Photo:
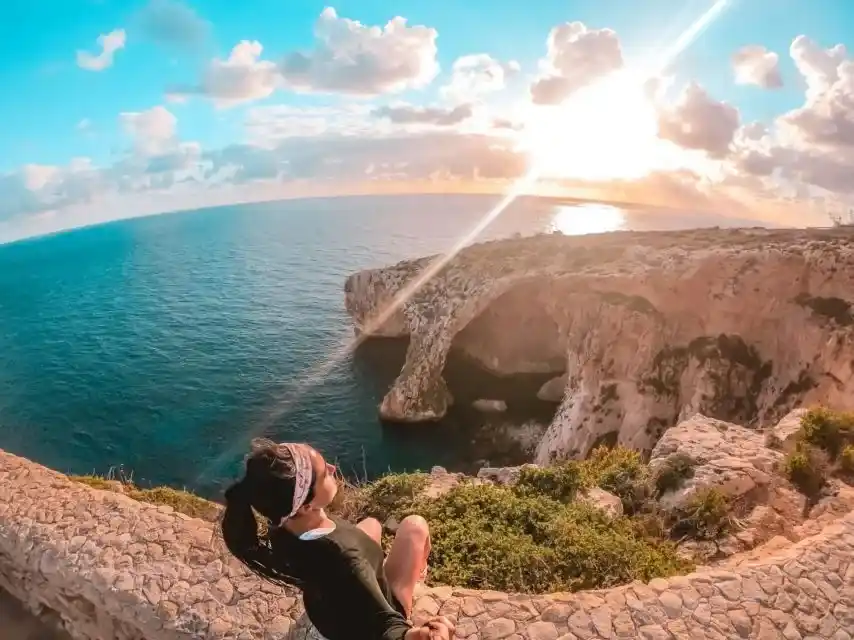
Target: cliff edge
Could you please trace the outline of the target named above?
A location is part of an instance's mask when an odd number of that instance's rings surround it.
[[[0,587],[18,599],[30,611],[61,626],[77,640],[317,640],[307,632],[298,593],[260,581],[229,556],[217,540],[212,523],[190,518],[167,507],[141,503],[115,492],[93,489],[29,461],[0,451]],[[751,638],[772,639],[814,637],[850,640],[854,622],[854,513],[826,520],[824,526],[781,548],[757,548],[754,556],[736,564],[602,590],[538,595],[471,590],[449,585],[417,590],[414,615],[416,622],[439,613],[456,620],[457,638],[532,640],[634,638]]]
[[[436,258],[429,257],[354,274],[345,281],[345,302],[357,332],[372,336],[410,338],[404,366],[380,405],[381,416],[388,421],[417,422],[441,419],[454,399],[442,376],[449,350],[458,349],[494,374],[553,373],[563,388],[555,416],[537,448],[536,460],[542,464],[556,457],[584,457],[604,436],[637,450],[651,451],[664,429],[696,413],[748,425],[771,425],[796,406],[820,401],[842,409],[854,407],[854,228],[786,230],[754,229],[708,229],[672,232],[622,232],[580,237],[549,235],[490,242],[466,247],[380,324],[375,320]]]

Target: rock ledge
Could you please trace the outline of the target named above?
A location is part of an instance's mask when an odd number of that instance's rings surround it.
[[[0,585],[35,612],[60,617],[72,637],[84,640],[265,639],[305,638],[298,595],[259,581],[228,557],[214,536],[210,524],[113,493],[91,489],[32,462],[0,451]],[[416,603],[416,619],[440,613],[457,620],[457,637],[472,640],[561,640],[623,638],[778,638],[815,637],[849,640],[854,620],[854,513],[844,516],[803,542],[755,555],[754,559],[727,570],[720,569],[602,591],[536,596],[483,592],[447,587],[420,590]]]

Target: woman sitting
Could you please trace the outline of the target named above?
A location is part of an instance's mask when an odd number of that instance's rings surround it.
[[[339,490],[334,467],[327,463],[319,452],[305,444],[277,444],[267,440],[255,440],[245,464],[245,476],[225,492],[226,505],[221,524],[223,538],[230,552],[256,574],[276,584],[296,586],[302,590],[307,617],[318,632],[328,640],[448,640],[455,629],[447,618],[437,617],[416,628],[410,621],[415,586],[426,570],[430,547],[428,525],[422,517],[410,516],[402,521],[387,559],[381,547],[381,525],[376,519],[367,519],[355,525],[324,512]],[[270,521],[267,542],[261,542],[253,510]]]

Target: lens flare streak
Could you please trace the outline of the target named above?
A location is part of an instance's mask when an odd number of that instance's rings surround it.
[[[445,253],[439,256],[415,278],[398,292],[390,304],[373,318],[358,337],[347,339],[331,351],[326,358],[310,369],[274,403],[273,408],[264,415],[246,432],[203,470],[197,479],[196,485],[203,481],[207,474],[229,461],[245,446],[245,436],[255,437],[268,431],[299,402],[306,392],[322,383],[336,366],[347,358],[363,340],[368,338],[374,330],[389,320],[425,283],[429,281],[465,247],[470,244],[521,195],[525,193],[540,178],[541,168],[535,163],[527,174],[517,180],[511,187],[506,195]],[[717,19],[731,6],[733,0],[716,0],[712,6],[692,23],[661,56],[652,73],[661,73],[683,52]]]

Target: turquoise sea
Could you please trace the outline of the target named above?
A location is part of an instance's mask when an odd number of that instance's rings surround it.
[[[428,468],[435,464],[465,470],[486,460],[495,463],[519,460],[520,451],[497,436],[495,421],[548,420],[548,411],[536,404],[490,420],[461,405],[439,425],[382,426],[375,407],[399,369],[406,345],[396,341],[381,341],[340,359],[321,377],[315,373],[332,351],[353,334],[343,307],[343,280],[352,272],[449,249],[498,201],[497,197],[432,195],[313,199],[235,206],[126,220],[0,246],[0,447],[70,473],[104,472],[120,465],[141,484],[166,483],[215,495],[223,480],[233,476],[251,435],[312,442],[351,475],[372,476],[389,469]],[[479,239],[554,231],[581,233],[628,228],[668,228],[755,223],[682,214],[626,211],[599,205],[576,206],[529,198],[516,201]],[[472,374],[465,363],[456,363],[448,374],[470,386],[460,391],[474,398],[490,388],[507,397],[531,393],[538,380],[521,381],[516,385]]]

